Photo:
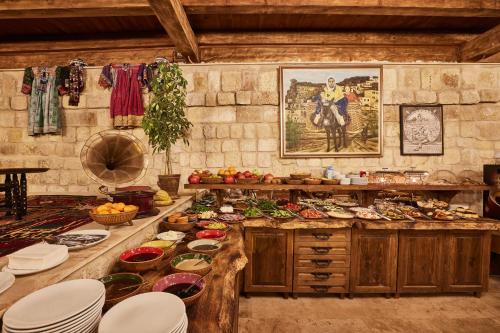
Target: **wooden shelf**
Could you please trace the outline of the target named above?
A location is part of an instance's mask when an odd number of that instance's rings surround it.
[[[374,191],[387,190],[410,191],[485,191],[491,189],[491,186],[485,185],[423,185],[401,184],[379,184],[357,185],[299,185],[277,184],[264,184],[261,183],[257,184],[185,184],[184,189],[208,189],[215,190],[238,189],[247,189],[267,191],[280,190],[300,190],[312,192],[333,191]]]

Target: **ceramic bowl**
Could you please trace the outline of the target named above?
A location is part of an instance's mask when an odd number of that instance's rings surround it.
[[[167,232],[164,232],[160,233],[155,237],[160,240],[165,240],[178,242],[182,241],[182,240],[186,235],[185,233],[178,231],[171,231]],[[172,236],[168,233],[175,233],[175,237]]]
[[[172,286],[180,284],[191,284],[197,281],[202,275],[191,273],[175,273],[166,276],[157,281],[154,285],[152,289],[153,292],[162,292],[166,289]],[[182,299],[186,306],[193,304],[206,290],[206,283],[202,280],[195,285],[200,288],[200,291],[194,295]]]
[[[165,256],[170,254],[175,251],[176,245],[174,241],[162,240],[154,240],[145,243],[140,246],[143,247],[153,247],[160,248],[164,251],[165,255]]]
[[[191,251],[193,252],[210,254],[212,255],[219,251],[222,247],[222,245],[218,240],[210,239],[200,239],[189,242],[186,247]],[[202,250],[194,249],[194,247],[199,246],[201,245],[212,245],[217,247],[216,249],[210,250]]]
[[[184,273],[193,273],[203,275],[211,270],[213,260],[211,256],[207,254],[199,253],[186,253],[177,256],[173,258],[170,262],[171,267],[175,272]],[[179,268],[178,265],[182,262],[186,260],[195,260],[199,261],[203,259],[208,263],[207,267],[199,266],[204,268],[194,269],[187,269]]]
[[[164,252],[161,248],[153,247],[140,247],[128,250],[122,253],[119,258],[122,268],[127,271],[136,272],[141,272],[149,270],[156,269],[164,256]],[[135,256],[141,256],[141,255],[146,257],[155,255],[153,258],[139,261],[130,261]]]
[[[196,238],[199,239],[212,239],[216,240],[221,241],[225,240],[227,235],[225,231],[217,230],[204,230],[196,233]]]
[[[99,279],[104,285],[106,289],[106,294],[104,308],[107,309],[111,308],[114,305],[126,299],[139,293],[144,282],[142,275],[131,273],[117,273],[115,274],[111,274]],[[130,287],[123,290],[117,290],[126,287]]]

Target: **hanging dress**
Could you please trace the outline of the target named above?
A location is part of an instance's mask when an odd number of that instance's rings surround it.
[[[60,100],[58,95],[63,95],[67,92],[64,87],[64,83],[67,72],[64,67],[38,67],[32,68],[30,67],[25,69],[22,88],[21,92],[27,95],[30,95],[28,109],[29,116],[28,119],[28,135],[47,134],[61,134]]]
[[[144,113],[144,108],[142,96],[143,79],[145,64],[135,65],[127,65],[129,64],[117,65],[113,64],[104,66],[99,79],[99,85],[105,88],[112,88],[110,107],[110,115],[113,120],[113,126],[116,128],[127,128],[140,127]]]

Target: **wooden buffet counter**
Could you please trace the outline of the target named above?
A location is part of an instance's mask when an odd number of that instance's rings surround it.
[[[281,223],[266,219],[245,220],[245,246],[249,260],[245,273],[245,292],[281,292],[295,296],[301,293],[335,293],[341,296],[359,293],[383,293],[397,296],[401,293],[472,292],[478,295],[488,289],[488,280],[491,230],[500,230],[500,221],[488,219],[454,221],[420,220],[413,222],[401,221],[335,220],[313,221],[296,219],[289,222]]]

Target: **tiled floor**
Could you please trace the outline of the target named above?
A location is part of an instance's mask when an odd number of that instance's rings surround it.
[[[486,293],[480,298],[469,296],[402,296],[398,299],[387,299],[383,297],[359,297],[341,300],[335,297],[300,297],[296,299],[284,299],[278,296],[253,296],[249,299],[240,298],[240,308],[239,333],[319,333],[342,332],[449,332],[500,333],[500,278],[491,278],[490,283],[490,291]]]

